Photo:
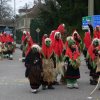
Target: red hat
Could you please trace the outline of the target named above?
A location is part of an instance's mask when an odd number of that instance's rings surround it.
[[[60,31],[62,35],[65,31],[65,24],[60,24],[57,29],[58,31],[59,29],[59,33]]]

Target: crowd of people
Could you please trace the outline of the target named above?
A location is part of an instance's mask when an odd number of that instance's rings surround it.
[[[82,53],[81,48],[82,40],[77,30],[74,30],[72,34],[71,35],[66,37],[66,42],[64,43],[61,36],[66,32],[65,28],[65,24],[60,24],[56,30],[51,31],[50,35],[44,34],[42,38],[42,46],[37,45],[39,44],[34,43],[31,36],[29,32],[24,31],[23,33],[22,40],[22,45],[21,45],[23,60],[25,63],[26,70],[25,75],[29,80],[31,89],[31,91],[36,94],[41,84],[43,90],[48,89],[54,89],[54,84],[59,84],[63,83],[67,84],[67,87],[71,89],[75,88],[77,89],[79,88],[77,80],[80,78],[80,66],[81,62],[80,57]],[[93,31],[93,35],[91,38],[91,29],[85,32],[85,35],[83,41],[84,46],[83,49],[83,53],[85,58],[86,64],[90,72],[90,84],[93,85],[97,85],[99,76],[100,68],[100,26],[96,26],[96,27]],[[61,78],[59,79],[58,80],[58,75]]]
[[[15,45],[14,41],[13,36],[12,34],[7,34],[6,32],[2,32],[0,35],[0,60],[4,59],[5,58],[9,59],[10,60],[14,59],[13,58],[13,54],[15,50]]]

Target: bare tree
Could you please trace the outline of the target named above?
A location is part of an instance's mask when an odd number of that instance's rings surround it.
[[[11,19],[13,15],[13,12],[11,6],[7,3],[12,0],[0,0],[0,22],[2,23],[6,20]]]

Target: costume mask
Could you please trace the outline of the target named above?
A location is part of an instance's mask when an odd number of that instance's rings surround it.
[[[34,53],[38,52],[37,48],[33,47],[35,48],[32,48],[33,53]]]
[[[56,40],[60,39],[60,33],[58,34],[56,34],[55,39],[58,39]]]
[[[46,41],[46,46],[49,47],[51,43],[51,41]]]
[[[93,44],[94,48],[95,47],[99,46],[99,42],[98,41],[94,41]]]

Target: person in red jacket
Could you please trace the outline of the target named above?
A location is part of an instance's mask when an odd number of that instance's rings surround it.
[[[60,24],[57,29],[52,31],[50,34],[50,38],[52,41],[53,42],[54,42],[55,34],[56,32],[60,32],[62,36],[64,34],[66,30],[65,29],[65,24]]]
[[[58,30],[58,33],[56,30],[55,37],[53,45],[54,52],[57,57],[57,61],[61,60],[62,56],[63,48],[63,42],[61,38],[61,34]]]
[[[64,46],[63,42],[61,38],[61,33],[58,31],[56,31],[54,40],[53,44],[53,48],[56,59],[56,66],[55,71],[56,69],[55,73],[56,71],[55,76],[56,79],[54,80],[56,81],[58,75],[60,75],[62,78],[64,75],[64,73],[62,67],[63,69],[62,65],[63,67],[63,54]],[[60,80],[58,81],[60,82],[56,84],[58,84],[62,81]],[[56,82],[55,81],[55,83],[56,83]]]
[[[52,30],[54,31],[51,31],[49,38],[52,40],[52,44],[54,42],[54,38],[56,30]]]
[[[42,38],[42,48],[45,44],[45,39],[49,37],[48,36],[47,34],[44,34]]]
[[[31,48],[31,47],[34,43],[30,34],[28,33],[25,35],[27,35],[26,38],[25,42],[26,40],[25,51],[25,55],[26,57],[29,52]]]
[[[96,85],[98,82],[99,75],[98,74],[96,70],[97,70],[97,66],[98,62],[97,63],[98,56],[100,60],[100,43],[99,39],[96,38],[94,39],[93,40],[89,48],[88,47],[87,57],[86,58],[88,62],[88,67],[90,71],[90,84],[92,85]]]
[[[44,46],[42,48],[43,62],[43,89],[46,89],[46,86],[48,86],[48,89],[54,89],[53,84],[55,77],[54,79],[54,74],[55,60],[54,53],[52,45],[52,42],[50,38],[46,38],[44,42]]]
[[[9,34],[9,42],[14,42],[13,34]]]
[[[95,30],[94,31],[94,38],[96,38],[100,39],[100,26],[96,26]]]
[[[3,42],[2,37],[2,32],[0,35],[0,42]]]
[[[87,51],[89,47],[90,46],[92,41],[91,37],[90,32],[85,32],[85,35],[83,40],[84,44],[84,47],[83,52],[85,58],[87,54]]]
[[[6,43],[8,39],[7,40],[7,36],[6,32],[3,32],[2,35],[2,39],[3,43]]]
[[[26,37],[26,31],[23,31],[23,34],[21,39],[21,43],[23,46],[23,43]]]

